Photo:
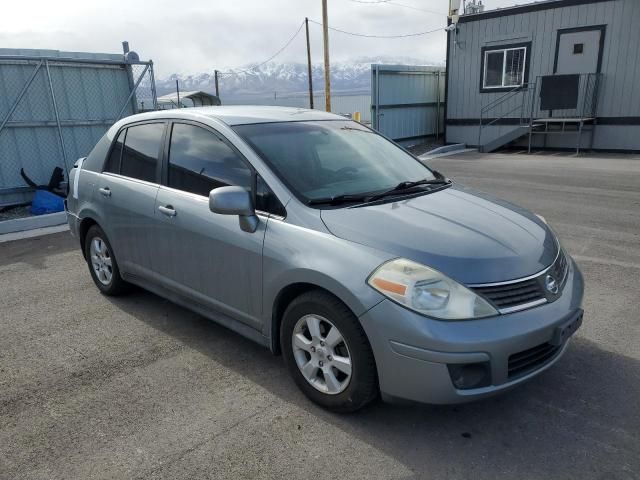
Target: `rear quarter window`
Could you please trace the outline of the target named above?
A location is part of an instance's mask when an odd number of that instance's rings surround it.
[[[101,172],[103,168],[111,143],[106,133],[100,139],[88,155],[82,165],[82,169],[97,172]]]

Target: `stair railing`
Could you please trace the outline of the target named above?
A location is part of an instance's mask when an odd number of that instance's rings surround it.
[[[483,128],[487,127],[496,123],[518,111],[519,113],[519,122],[520,126],[524,126],[524,113],[527,108],[527,100],[530,91],[535,91],[535,82],[515,87],[496,99],[495,99],[482,107],[480,113],[478,140],[478,148],[482,149],[482,138]],[[506,111],[502,111],[490,121],[485,124],[485,118],[489,118],[487,114],[501,107],[504,109],[505,103],[519,95],[521,95],[521,101],[515,102],[515,106]]]

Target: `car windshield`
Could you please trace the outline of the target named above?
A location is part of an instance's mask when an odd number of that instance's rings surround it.
[[[246,140],[262,158],[302,201],[313,204],[322,199],[351,198],[379,193],[393,188],[404,182],[417,182],[421,180],[432,180],[436,178],[432,172],[404,150],[388,140],[355,121],[329,121],[290,122],[242,125],[234,127],[235,131]]]

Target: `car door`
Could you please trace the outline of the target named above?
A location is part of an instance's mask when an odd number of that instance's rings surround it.
[[[135,275],[151,279],[153,268],[153,257],[151,245],[156,237],[158,217],[155,213],[155,199],[158,191],[161,168],[159,157],[162,148],[166,122],[162,121],[130,125],[120,131],[109,155],[103,171],[98,181],[98,199],[104,220],[102,226],[109,239],[121,269],[125,275]]]
[[[208,198],[210,190],[223,186],[241,186],[251,191],[255,177],[252,168],[235,148],[212,129],[198,124],[177,122],[172,124],[168,139],[163,184],[159,189],[155,205],[161,219],[161,229],[157,238],[160,262],[159,273],[165,286],[209,308],[219,311],[255,328],[261,329],[262,251],[267,217],[262,216],[257,230],[252,233],[241,230],[237,216],[215,214],[210,211]]]

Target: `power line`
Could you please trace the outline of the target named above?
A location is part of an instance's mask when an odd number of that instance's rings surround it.
[[[426,9],[420,8],[390,0],[378,0],[374,1],[356,0],[347,0],[355,3],[367,5],[377,5],[381,4],[392,5],[423,12],[437,15],[446,16],[446,13],[441,12],[433,10]]]
[[[300,32],[305,23],[303,20],[300,25],[296,31],[290,39],[273,55],[266,60],[255,65],[247,69],[237,70],[233,69],[227,72],[219,72],[220,75],[235,75],[241,73],[248,73],[271,61],[286,49],[290,45]]]
[[[384,2],[392,5],[399,6],[401,7],[432,14],[440,15],[445,17],[448,15],[445,13],[433,10],[425,9],[416,7],[393,1],[388,1],[390,2]]]
[[[358,37],[371,38],[380,38],[387,39],[402,38],[419,36],[437,32],[445,29],[442,27],[433,30],[414,33],[407,34],[393,35],[386,35],[364,34],[347,31],[328,26],[330,30],[345,34]],[[322,26],[322,23],[315,21],[310,19],[309,21],[315,24]]]

